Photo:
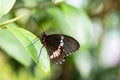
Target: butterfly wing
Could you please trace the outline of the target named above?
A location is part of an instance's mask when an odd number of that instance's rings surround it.
[[[60,50],[61,51],[57,53],[60,53],[59,56],[56,57],[51,59],[52,62],[60,64],[64,61],[65,61],[66,55],[67,55],[79,49],[80,47],[79,43],[73,38],[69,36],[60,34],[52,34],[54,35],[49,35],[46,37],[46,41],[47,45],[46,48],[49,55],[50,57],[53,53],[54,55],[54,52],[59,50],[59,48],[57,47],[61,46]],[[63,45],[62,47],[60,41],[63,40]]]

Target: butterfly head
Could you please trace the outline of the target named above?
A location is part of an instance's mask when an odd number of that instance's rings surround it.
[[[47,36],[46,35],[45,32],[42,32],[41,35],[43,37]]]

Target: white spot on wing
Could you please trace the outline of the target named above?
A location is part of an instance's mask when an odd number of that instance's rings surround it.
[[[63,41],[64,37],[65,36],[61,36],[60,44],[63,48],[64,42]]]

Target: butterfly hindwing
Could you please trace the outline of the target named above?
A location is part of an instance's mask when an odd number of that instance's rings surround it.
[[[62,64],[63,61],[64,63],[66,56],[65,57],[64,52],[61,52],[59,56],[55,58],[51,59],[51,61],[57,64]],[[55,51],[51,50],[51,48],[46,47],[47,51],[49,55],[50,56],[49,52],[50,53],[53,53]]]

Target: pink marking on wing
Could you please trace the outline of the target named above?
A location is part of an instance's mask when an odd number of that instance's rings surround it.
[[[61,46],[59,45],[57,50],[52,53],[52,55],[50,55],[50,59],[53,59],[59,56],[61,52]]]
[[[50,54],[50,59],[51,59],[55,58],[59,56],[61,51],[59,47],[56,51],[55,50],[51,56]]]
[[[50,59],[53,59],[54,56],[52,55],[51,54]]]
[[[57,53],[56,52],[56,51],[53,53],[55,59]]]
[[[60,52],[56,51],[56,56],[57,58],[60,54]]]

